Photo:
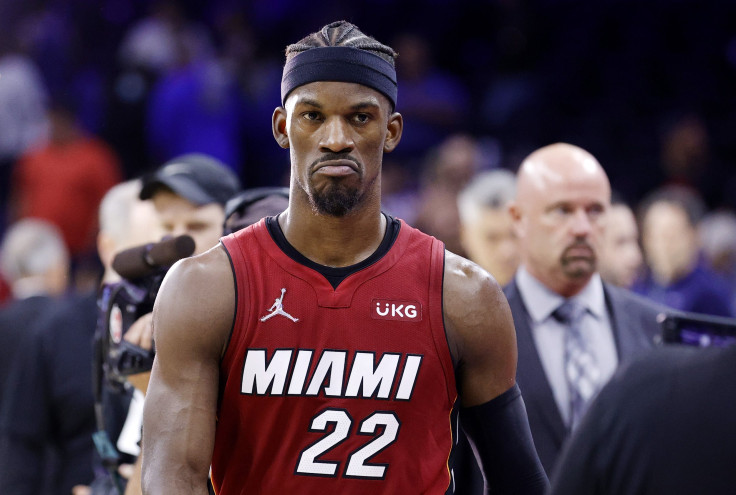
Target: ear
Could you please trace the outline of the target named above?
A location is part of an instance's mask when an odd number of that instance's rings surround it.
[[[395,111],[393,114],[389,116],[387,127],[387,133],[384,145],[384,152],[389,153],[394,150],[400,141],[403,130],[403,118],[401,114]]]
[[[279,146],[285,149],[289,149],[289,138],[286,129],[287,117],[287,113],[284,107],[280,106],[274,110],[272,118],[272,129],[273,135]]]
[[[524,228],[522,220],[522,213],[520,208],[516,201],[512,201],[508,207],[508,211],[510,216],[512,220],[512,227],[514,232],[518,238],[522,238],[524,233]]]
[[[99,232],[97,236],[97,245],[98,255],[103,266],[107,271],[111,267],[115,249],[115,241],[108,235],[103,232]]]

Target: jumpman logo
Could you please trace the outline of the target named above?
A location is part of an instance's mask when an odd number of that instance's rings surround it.
[[[260,319],[263,322],[277,315],[280,315],[286,317],[294,322],[300,321],[296,318],[295,318],[283,310],[283,303],[282,303],[286,289],[282,287],[281,292],[281,296],[275,300],[274,304],[268,309],[270,313]]]

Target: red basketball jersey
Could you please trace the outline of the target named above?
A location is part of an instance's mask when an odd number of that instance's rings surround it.
[[[442,287],[444,268],[444,244],[401,222],[399,233],[390,249],[378,261],[346,277],[335,290],[322,274],[292,259],[278,247],[263,221],[222,239],[231,259],[237,285],[237,308],[233,332],[221,365],[221,395],[212,470],[213,485],[219,495],[248,494],[390,494],[445,493],[451,480],[447,462],[453,443],[450,415],[457,396],[453,368],[444,328],[442,310]]]

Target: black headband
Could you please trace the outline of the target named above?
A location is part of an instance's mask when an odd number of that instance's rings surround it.
[[[281,86],[281,96],[283,105],[289,93],[299,86],[318,81],[332,81],[357,83],[374,89],[385,95],[395,108],[397,99],[397,85],[395,68],[387,61],[376,55],[367,51],[350,47],[336,46],[312,48],[299,53],[286,62],[283,71]]]

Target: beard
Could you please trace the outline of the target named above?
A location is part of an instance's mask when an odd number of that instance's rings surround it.
[[[322,178],[327,182],[316,186],[310,179],[309,188],[312,192],[308,196],[312,208],[319,214],[339,217],[343,217],[358,207],[362,203],[364,191],[361,194],[361,186],[364,180],[362,165],[348,153],[325,153],[320,159],[311,164],[312,170],[321,162],[333,160],[351,160],[357,164],[357,177],[344,177]]]
[[[311,201],[313,208],[320,214],[338,217],[343,217],[356,208],[361,202],[361,195],[356,187],[351,187],[341,184],[339,180],[333,180],[331,184],[324,188],[312,194]]]
[[[589,277],[596,271],[597,261],[595,251],[586,241],[579,241],[565,248],[561,256],[560,261],[563,273],[573,279],[577,279]],[[574,249],[588,249],[589,255],[573,254],[569,252]]]

